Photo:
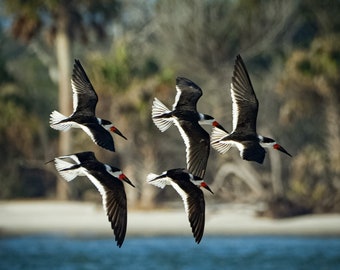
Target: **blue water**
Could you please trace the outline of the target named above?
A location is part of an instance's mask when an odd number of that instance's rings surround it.
[[[340,238],[304,237],[279,237],[259,236],[233,237],[217,236],[211,237],[205,236],[198,246],[191,237],[144,237],[138,238],[128,237],[120,250],[111,238],[96,239],[92,238],[76,238],[46,235],[48,236],[29,236],[0,238],[0,269],[33,269],[37,270],[42,269],[52,270],[57,269],[67,270],[82,269],[110,269],[139,270],[184,269],[188,270],[209,269],[340,269]]]

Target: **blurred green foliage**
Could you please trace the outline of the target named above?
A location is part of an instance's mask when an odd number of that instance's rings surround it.
[[[175,79],[177,75],[186,76],[199,84],[205,92],[199,103],[199,110],[213,115],[219,119],[223,119],[227,130],[231,125],[229,86],[234,56],[240,52],[245,60],[260,103],[260,110],[258,122],[259,130],[269,130],[295,156],[290,160],[282,158],[282,178],[285,200],[268,200],[274,196],[268,176],[272,169],[268,161],[261,167],[255,167],[261,176],[258,181],[266,190],[268,196],[256,199],[277,203],[303,208],[310,212],[340,211],[340,159],[339,155],[340,83],[340,30],[340,1],[220,1],[216,0],[198,1],[135,1],[123,2],[97,1],[69,1],[67,7],[77,11],[72,18],[75,23],[70,31],[74,40],[72,54],[81,61],[100,98],[97,109],[97,115],[112,120],[128,138],[127,143],[116,139],[118,151],[114,155],[98,150],[82,132],[74,132],[74,151],[94,150],[102,160],[119,164],[130,173],[129,177],[139,184],[141,192],[136,200],[142,200],[146,173],[182,166],[185,160],[184,145],[176,130],[162,134],[154,126],[150,118],[152,99],[156,96],[170,107],[175,97]],[[57,107],[56,62],[53,53],[53,11],[59,1],[2,1],[7,7],[6,13],[2,12],[0,63],[0,145],[2,152],[0,159],[0,198],[54,197],[56,179],[55,171],[43,163],[57,155],[58,133],[48,127],[49,113]],[[224,162],[233,162],[239,158],[235,152],[231,152],[223,158],[212,152],[207,174],[208,182],[213,180],[216,172]],[[79,187],[73,194],[73,198],[84,198],[91,185]],[[106,11],[100,16],[82,16],[88,7]],[[162,199],[167,198],[167,191],[162,191]],[[77,18],[83,23],[77,26]]]

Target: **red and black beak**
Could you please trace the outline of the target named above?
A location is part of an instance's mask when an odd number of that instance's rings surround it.
[[[122,182],[123,181],[127,183],[133,187],[135,187],[133,183],[132,183],[123,173],[119,175],[119,178]]]
[[[208,185],[204,182],[202,182],[200,186],[206,189],[213,194],[215,194],[213,192]]]
[[[213,126],[222,130],[226,132],[227,134],[228,132],[228,131],[224,129],[225,128],[216,121],[213,121],[212,126]]]
[[[110,129],[111,132],[115,133],[120,136],[124,138],[126,140],[128,139],[114,126],[113,125]]]
[[[287,152],[282,146],[278,144],[274,144],[273,148],[282,152],[286,154],[291,157],[293,156]]]

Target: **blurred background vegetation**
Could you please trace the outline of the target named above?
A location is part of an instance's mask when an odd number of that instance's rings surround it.
[[[95,0],[64,1],[50,0],[0,0],[0,80],[0,199],[45,199],[101,200],[91,183],[82,179],[68,184],[57,175],[53,165],[44,163],[59,155],[89,150],[94,151],[100,161],[120,167],[136,185],[136,189],[127,189],[130,206],[148,208],[164,204],[174,196],[172,189],[160,190],[144,183],[148,172],[159,173],[168,169],[185,166],[185,147],[175,127],[162,134],[151,121],[151,106],[153,98],[157,97],[169,106],[173,105],[175,94],[175,79],[178,75],[188,77],[202,87],[204,94],[198,105],[199,111],[212,115],[227,129],[231,130],[231,101],[229,89],[235,56],[240,53],[245,61],[260,103],[258,130],[261,134],[273,137],[292,154],[293,159],[274,151],[269,151],[263,165],[247,162],[240,159],[238,151],[233,150],[222,156],[212,149],[205,179],[214,191],[215,196],[206,196],[209,203],[244,203],[257,206],[260,214],[278,217],[321,212],[340,212],[340,0],[235,1],[211,0],[194,1],[188,0]],[[80,59],[99,96],[97,116],[112,120],[128,138],[128,142],[115,137],[117,152],[113,153],[100,149],[82,132],[76,131],[62,133],[49,128],[49,115],[55,108],[69,115],[72,110],[70,79],[74,58]]]

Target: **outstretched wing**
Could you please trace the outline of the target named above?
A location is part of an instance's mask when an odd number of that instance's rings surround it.
[[[239,128],[244,132],[247,131],[252,133],[255,132],[256,134],[256,124],[258,109],[258,101],[255,94],[251,81],[244,63],[240,55],[238,55],[235,62],[234,69],[231,86],[232,107],[233,121],[233,131]]]
[[[183,181],[179,182],[175,180],[175,181],[170,182],[174,188],[179,194],[181,196],[184,203],[185,210],[188,216],[189,222],[192,229],[192,232],[196,242],[199,243],[203,237],[205,222],[205,206],[204,195],[201,189],[189,181]]]
[[[186,78],[182,77],[177,77],[176,80],[176,88],[177,92],[175,100],[175,102],[173,105],[173,109],[182,110],[197,111],[196,106],[199,99],[202,95],[202,91],[200,87],[190,80]]]
[[[175,120],[175,125],[177,126],[182,138],[183,138],[186,148],[186,158],[187,168],[190,173],[201,178],[203,178],[205,174],[208,160],[210,152],[210,138],[208,133],[196,122],[187,121],[183,120]]]
[[[115,150],[114,142],[112,137],[110,133],[100,125],[95,123],[86,123],[81,126],[81,127],[90,137],[96,144],[106,149],[114,152]]]
[[[117,242],[117,246],[121,247],[124,241],[126,233],[127,225],[127,202],[125,190],[122,181],[114,177],[108,173],[91,172],[91,173],[86,174],[91,181],[98,189],[102,196],[103,207],[106,212],[115,236],[115,241]]]
[[[73,103],[74,113],[89,116],[95,116],[95,111],[96,105],[98,101],[98,97],[94,89],[79,60],[75,60],[71,82],[73,94]]]

